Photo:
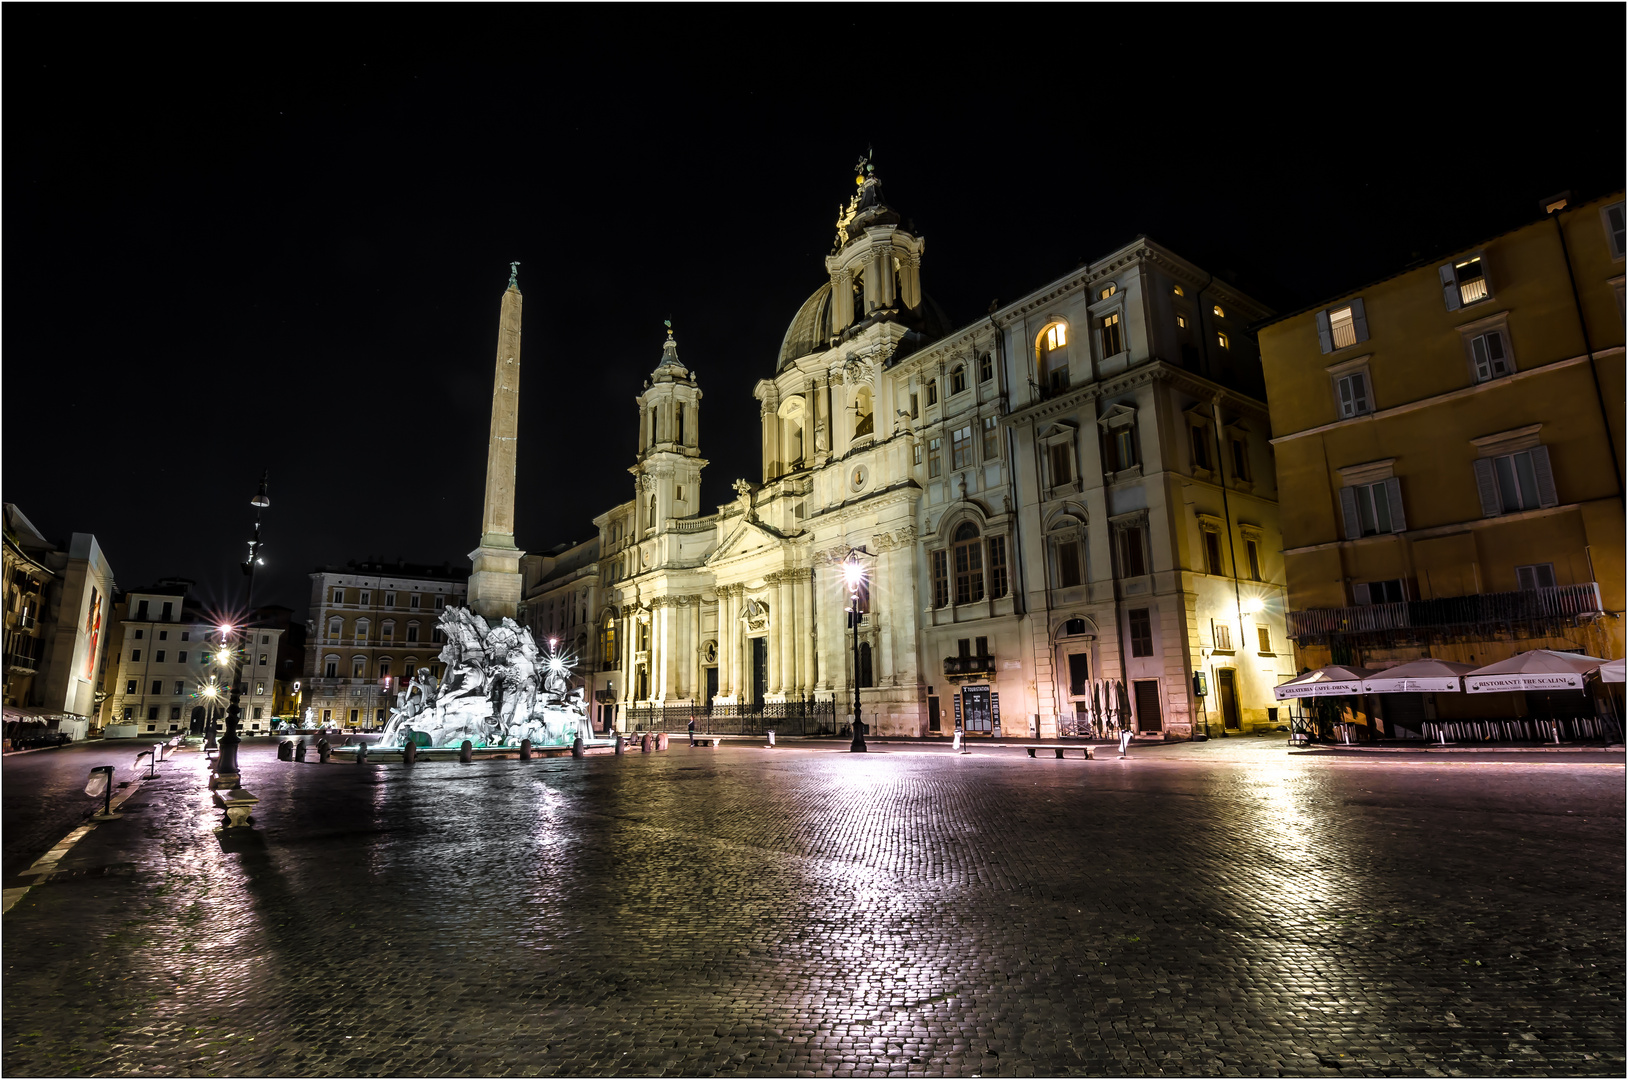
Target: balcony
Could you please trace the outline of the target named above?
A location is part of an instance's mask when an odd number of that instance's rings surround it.
[[[945,656],[943,663],[944,676],[951,678],[986,677],[992,676],[996,669],[995,657],[991,655]]]
[[[1596,583],[1362,606],[1288,611],[1288,634],[1300,643],[1354,643],[1383,646],[1458,640],[1482,640],[1513,637],[1547,636],[1604,612]]]

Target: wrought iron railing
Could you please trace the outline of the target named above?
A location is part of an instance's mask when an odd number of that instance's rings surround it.
[[[995,657],[991,655],[977,655],[975,656],[952,656],[943,658],[943,671],[946,676],[964,676],[980,674],[992,674],[995,670]]]
[[[836,703],[831,700],[738,705],[631,707],[624,712],[626,727],[630,732],[656,732],[685,733],[691,718],[695,720],[697,734],[720,735],[762,735],[767,730],[774,730],[779,735],[833,735],[837,733]]]
[[[1526,631],[1541,634],[1603,611],[1597,583],[1587,583],[1527,590],[1336,608],[1311,609],[1287,612],[1289,635],[1302,642],[1357,637],[1418,640]]]

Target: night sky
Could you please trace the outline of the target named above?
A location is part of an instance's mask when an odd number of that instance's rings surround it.
[[[771,375],[786,324],[819,284],[856,157],[871,145],[886,198],[927,238],[923,285],[960,325],[1143,233],[1285,311],[1537,216],[1537,199],[1565,188],[1584,198],[1622,186],[1624,167],[1623,7],[1045,7],[1041,9],[848,6],[819,8],[148,8],[9,7],[6,13],[4,491],[50,537],[95,532],[123,588],[175,574],[195,578],[205,602],[234,600],[258,475],[270,469],[266,564],[255,599],[303,608],[313,567],[372,557],[463,565],[478,539],[499,300],[514,258],[525,297],[517,543],[532,552],[591,536],[591,516],[629,498],[638,394],[671,321],[703,389],[704,505],[725,501],[733,478],[759,479],[756,380]]]

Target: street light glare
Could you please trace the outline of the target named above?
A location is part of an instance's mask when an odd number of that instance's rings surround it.
[[[844,575],[850,588],[856,587],[864,578],[864,567],[855,560],[844,564]]]

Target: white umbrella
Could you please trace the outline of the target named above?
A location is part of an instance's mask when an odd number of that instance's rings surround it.
[[[1352,666],[1330,665],[1307,673],[1273,688],[1276,700],[1328,696],[1354,695],[1364,693],[1363,680],[1377,673],[1366,669]]]
[[[1607,683],[1623,683],[1628,680],[1625,673],[1625,658],[1619,658],[1600,665],[1598,673],[1600,680]]]
[[[1430,657],[1385,669],[1364,680],[1364,691],[1368,693],[1461,692],[1461,677],[1475,669],[1475,665],[1442,661]]]
[[[1527,651],[1505,660],[1476,669],[1464,676],[1466,693],[1483,693],[1528,690],[1581,690],[1584,684],[1584,676],[1607,662],[1602,659],[1579,654],[1540,649]]]

